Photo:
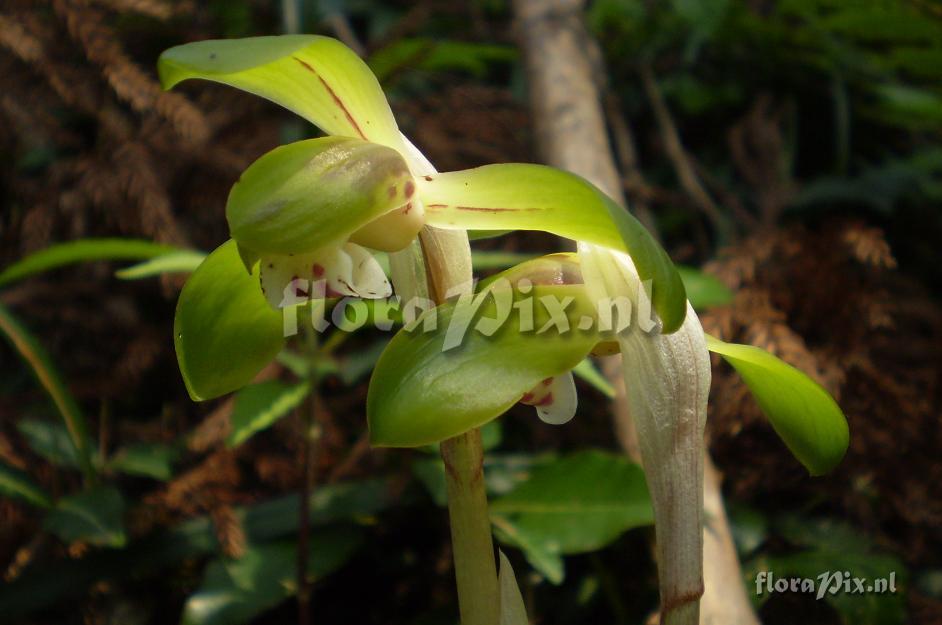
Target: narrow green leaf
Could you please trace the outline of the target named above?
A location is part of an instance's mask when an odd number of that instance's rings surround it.
[[[44,528],[54,534],[67,543],[81,540],[97,546],[116,547],[123,547],[126,542],[123,517],[125,507],[123,498],[118,490],[112,487],[100,486],[59,500],[56,505],[47,515],[44,522]]]
[[[152,277],[169,273],[192,273],[207,256],[204,252],[185,250],[164,254],[115,272],[118,278],[128,280],[134,280]]]
[[[321,36],[299,35],[287,35],[227,40],[211,40],[195,42],[171,48],[163,53],[158,62],[158,71],[162,85],[166,90],[186,79],[199,78],[227,84],[273,101],[298,114],[322,129],[326,134],[357,138],[388,146],[398,151],[402,151],[402,141],[393,116],[379,83],[367,65],[352,51],[337,40]]]
[[[235,390],[249,383],[255,375],[277,355],[284,345],[282,315],[270,307],[261,291],[257,271],[251,275],[246,272],[234,241],[228,241],[209,255],[186,282],[178,301],[174,324],[174,341],[179,366],[189,394],[196,401],[210,399]]]
[[[753,346],[726,343],[707,334],[707,345],[710,350],[721,355],[741,376],[775,430],[795,457],[814,475],[822,475],[834,468],[843,458],[849,442],[849,432],[846,420],[840,408],[828,392],[802,372],[765,351]]]
[[[414,191],[414,184],[406,163],[399,152],[384,146],[344,137],[321,137],[281,146],[265,154],[249,166],[232,189],[227,202],[226,213],[232,237],[244,246],[257,253],[282,254],[311,252],[329,245],[341,245],[356,231],[392,210],[406,204]],[[411,240],[416,233],[412,231],[406,239]],[[419,219],[415,226],[422,227]]]
[[[534,259],[537,255],[530,253],[509,252],[486,250],[472,250],[472,261],[473,267],[477,270],[503,269]]]
[[[16,468],[0,461],[0,493],[8,497],[20,499],[36,506],[46,508],[52,506],[52,499],[28,474]]]
[[[664,331],[670,333],[680,328],[686,313],[686,297],[683,282],[666,253],[635,218],[587,181],[573,174],[545,166],[526,164],[501,164],[419,178],[419,183],[428,223],[441,228],[491,230],[518,229],[544,231],[572,239],[584,241],[629,253],[642,280],[652,280],[654,306],[664,325]]]
[[[470,301],[452,302],[428,311],[392,339],[375,367],[368,392],[367,406],[371,443],[376,446],[410,447],[434,443],[482,425],[502,414],[542,380],[566,372],[578,364],[603,337],[595,326],[588,330],[577,329],[584,319],[594,323],[596,311],[581,285],[569,286],[536,286],[526,296],[508,288],[503,295],[479,293],[478,307]],[[520,316],[527,306],[513,306],[510,302],[533,298],[532,331]],[[545,301],[562,303],[572,298],[562,315],[552,314],[558,323],[548,323],[552,312],[544,306]],[[426,329],[424,323],[436,319],[435,329]],[[503,315],[498,315],[498,298],[502,298]],[[495,329],[488,320],[498,320]]]
[[[78,463],[87,479],[92,480],[96,473],[91,458],[92,454],[88,441],[88,432],[83,414],[73,396],[64,383],[52,360],[33,335],[4,307],[0,304],[0,331],[30,368],[33,374],[52,400],[64,422],[75,450]]]
[[[182,619],[183,625],[240,625],[252,621],[255,616],[277,605],[297,593],[297,546],[289,541],[250,547],[240,559],[223,558],[210,562],[205,571],[201,586],[186,602]],[[356,550],[362,542],[360,533],[349,528],[316,531],[310,535],[308,576],[310,581],[326,576],[341,566]]]
[[[524,533],[533,542],[544,546],[548,551],[560,554],[574,554],[597,550],[612,542],[629,529],[653,523],[653,513],[643,472],[640,467],[620,455],[594,450],[573,453],[536,468],[531,477],[508,494],[494,501],[490,509],[491,517],[502,519]]]
[[[247,386],[239,391],[236,396],[234,409],[231,418],[232,430],[226,441],[227,446],[236,447],[256,433],[269,427],[300,405],[310,391],[310,385],[306,383],[289,385],[277,380],[273,380]]]
[[[153,443],[141,443],[119,449],[110,459],[108,464],[111,469],[130,475],[153,478],[162,481],[169,481],[173,476],[173,465],[179,457],[179,451],[175,446]]]
[[[500,625],[529,625],[526,609],[511,563],[504,553],[499,550],[499,574],[498,578],[500,591]]]
[[[608,398],[615,398],[615,389],[602,373],[598,370],[593,362],[589,357],[581,361],[572,371],[574,375],[585,381]]]
[[[0,288],[20,279],[71,264],[88,261],[109,260],[132,260],[147,259],[177,251],[177,248],[145,240],[112,238],[114,239],[86,239],[53,245],[28,256],[8,267],[0,275]]]
[[[55,466],[73,469],[81,469],[81,461],[68,429],[62,421],[53,421],[42,418],[31,418],[27,417],[19,420],[16,425],[18,431],[24,438],[31,450]],[[91,452],[91,461],[94,466],[98,466],[99,460],[92,438],[85,436],[85,445]]]
[[[698,310],[716,306],[721,306],[731,302],[733,295],[723,282],[716,277],[691,267],[677,266],[677,270],[683,281],[688,299],[693,307]]]

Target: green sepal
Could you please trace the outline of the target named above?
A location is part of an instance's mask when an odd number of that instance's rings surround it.
[[[544,231],[579,241],[584,241],[627,253],[632,259],[642,281],[651,279],[653,305],[663,324],[663,333],[671,333],[679,329],[686,315],[686,296],[683,281],[667,254],[636,218],[587,181],[573,174],[545,166],[528,164],[498,164],[422,177],[419,181],[428,225],[444,228],[487,230],[523,229]]]
[[[286,35],[237,39],[200,41],[170,48],[161,55],[157,66],[163,88],[169,89],[185,79],[199,78],[226,84],[266,98],[298,114],[322,129],[326,134],[358,138],[402,150],[402,139],[382,89],[369,67],[351,50],[335,39],[310,35]]]
[[[178,299],[174,323],[174,341],[179,367],[191,398],[197,401],[211,399],[238,389],[252,381],[256,374],[274,358],[284,345],[282,313],[272,310],[261,291],[257,266],[251,275],[246,272],[234,241],[229,240],[211,253],[188,279]]]

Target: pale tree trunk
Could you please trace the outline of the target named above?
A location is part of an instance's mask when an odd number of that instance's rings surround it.
[[[586,178],[624,206],[625,202],[620,176],[614,163],[596,76],[601,76],[601,57],[583,22],[583,2],[579,0],[513,0],[518,32],[525,56],[537,142],[542,156],[548,163]],[[707,453],[704,476],[704,591],[700,608],[700,623],[704,625],[759,625],[747,596],[720,491],[720,478]],[[633,460],[641,462],[637,435],[629,413],[619,357],[609,357],[603,363],[604,373],[616,389],[614,416],[616,435],[622,447]],[[665,604],[681,598],[664,597]]]

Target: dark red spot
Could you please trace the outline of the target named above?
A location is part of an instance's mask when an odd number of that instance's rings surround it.
[[[315,278],[319,278],[323,276],[325,270],[323,266],[315,262],[312,266],[312,273]]]
[[[546,407],[552,405],[554,400],[552,392],[548,394],[533,406],[540,407]]]
[[[338,96],[330,86],[311,66],[301,59],[293,56],[293,58],[306,69],[315,75],[331,97],[335,103],[343,112],[349,123],[362,139],[366,140],[366,137],[342,100]]]
[[[297,297],[304,298],[308,297],[308,292],[300,287],[296,287],[295,293]]]
[[[409,213],[411,211],[412,207],[412,202],[410,202],[406,204],[402,210],[402,214],[405,215]]]
[[[551,377],[543,380],[542,379],[542,383],[544,386],[548,386],[552,384],[553,378]]]
[[[404,189],[404,193],[406,198],[411,198],[414,193],[415,189],[415,184],[410,180],[406,182]]]
[[[529,393],[526,393],[521,397],[520,402],[527,403],[532,403],[534,399],[534,394],[531,392],[527,392]]]
[[[443,208],[447,208],[448,204],[429,204],[425,206],[427,207],[425,208],[436,209]]]
[[[429,175],[425,175],[424,178],[427,181],[432,181],[433,179],[433,177]]]
[[[460,206],[456,206],[456,210],[479,212],[488,212],[492,213],[509,212],[525,212],[538,211],[542,209],[536,207],[520,208],[498,207],[482,207]]]

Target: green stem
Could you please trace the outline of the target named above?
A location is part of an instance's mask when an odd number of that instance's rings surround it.
[[[441,453],[445,467],[448,503],[459,604],[462,625],[497,625],[499,617],[499,592],[483,472],[483,449],[479,429],[474,429],[466,433],[442,442]]]

